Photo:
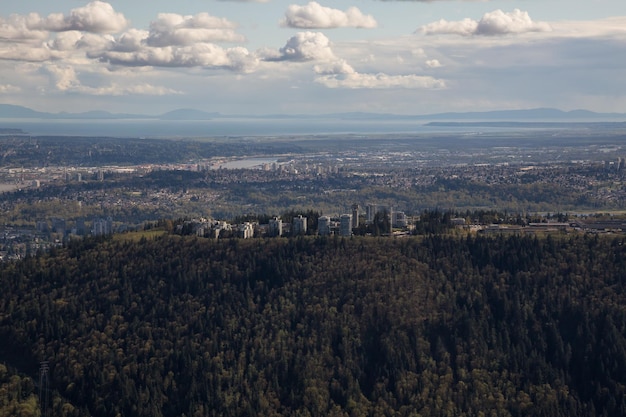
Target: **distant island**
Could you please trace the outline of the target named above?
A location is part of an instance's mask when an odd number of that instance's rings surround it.
[[[462,127],[479,128],[542,128],[547,129],[568,127],[577,128],[588,128],[601,126],[605,128],[622,128],[626,127],[626,122],[613,122],[591,121],[584,122],[574,121],[561,121],[547,122],[525,121],[482,121],[478,122],[464,121],[459,122],[448,121],[444,122],[430,122],[425,124],[425,126],[438,127],[454,127],[458,128]]]

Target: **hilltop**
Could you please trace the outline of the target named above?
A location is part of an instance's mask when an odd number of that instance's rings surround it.
[[[225,239],[220,241],[172,236],[124,239],[123,235],[113,239],[82,240],[40,256],[0,265],[0,335],[14,356],[0,358],[0,363],[34,363],[49,360],[55,416],[270,416],[401,416],[478,415],[482,412],[514,416],[582,416],[623,415],[626,408],[626,311],[625,304],[626,248],[622,238],[575,236],[563,238],[440,236],[391,240],[372,238]]]

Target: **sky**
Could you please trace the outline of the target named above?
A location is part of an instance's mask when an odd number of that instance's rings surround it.
[[[102,110],[123,113],[159,114],[184,107],[226,114],[321,114],[335,112],[362,112],[418,114],[549,107],[564,110],[586,109],[594,111],[626,113],[626,7],[623,0],[338,0],[328,1],[160,0],[140,1],[23,0],[0,2],[0,103],[20,105],[47,112]]]

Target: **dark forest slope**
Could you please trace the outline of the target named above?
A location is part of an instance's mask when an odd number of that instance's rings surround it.
[[[50,360],[52,387],[74,406],[58,407],[57,414],[107,416],[371,416],[392,415],[411,416],[484,415],[513,416],[563,416],[626,415],[626,249],[621,240],[581,236],[561,239],[520,237],[432,237],[421,239],[292,239],[215,241],[170,237],[138,242],[105,240],[79,242],[51,254],[0,267],[0,336],[7,347],[29,361]]]

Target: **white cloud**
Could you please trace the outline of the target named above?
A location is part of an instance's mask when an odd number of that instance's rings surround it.
[[[319,32],[300,32],[289,39],[284,47],[280,48],[278,52],[272,51],[263,51],[262,54],[265,60],[270,61],[296,61],[301,62],[318,60],[319,61],[331,61],[336,59],[331,47],[330,40],[323,34]]]
[[[19,45],[6,45],[0,44],[0,60],[31,62],[42,62],[58,58],[58,55],[44,45],[31,46]]]
[[[490,13],[485,14],[478,23],[476,34],[481,35],[500,35],[514,33],[537,32],[548,32],[552,29],[547,23],[541,22],[533,22],[527,12],[517,9],[510,13],[506,13],[501,10],[497,10]]]
[[[116,12],[112,6],[108,3],[100,1],[93,1],[83,7],[72,9],[67,17],[60,13],[52,14],[38,22],[32,22],[31,28],[35,29],[52,31],[57,32],[76,30],[97,33],[117,33],[123,30],[127,26],[128,22],[122,13]]]
[[[438,68],[442,66],[442,65],[439,60],[435,59],[431,59],[433,60],[427,60],[426,62],[426,66],[430,68]]]
[[[418,31],[427,35],[440,34],[454,34],[464,36],[469,36],[475,34],[478,26],[478,22],[469,18],[465,18],[463,21],[452,21],[452,22],[442,19],[436,22],[433,22],[421,27]]]
[[[83,7],[74,9],[66,16],[60,13],[52,14],[45,18],[36,13],[32,13],[25,15],[12,15],[6,19],[0,18],[0,59],[7,60],[18,60],[28,62],[38,62],[68,58],[78,49],[104,48],[111,43],[112,38],[103,34],[116,32],[124,28],[127,22],[123,15],[114,11],[110,4],[98,1],[94,1]],[[49,32],[57,32],[53,36]]]
[[[383,73],[370,74],[358,72],[343,60],[326,65],[317,65],[314,69],[320,76],[315,81],[329,88],[364,89],[387,89],[391,88],[414,89],[439,89],[447,87],[444,81],[433,77],[416,75],[412,74],[406,75],[390,75]]]
[[[200,13],[193,16],[186,16],[170,13],[162,13],[150,24],[150,31],[131,29],[118,36],[108,47],[92,49],[87,56],[114,65],[134,67],[156,67],[222,69],[245,73],[255,70],[259,62],[259,57],[242,47],[224,48],[213,43],[221,41],[235,42],[244,40],[243,36],[235,33],[235,24],[225,19],[212,16],[207,13]]]
[[[443,34],[454,34],[464,36],[479,35],[492,36],[512,34],[518,34],[530,32],[548,32],[552,30],[551,26],[547,23],[543,22],[533,22],[528,13],[515,8],[513,12],[507,13],[501,10],[497,10],[487,13],[478,21],[467,18],[461,21],[447,21],[443,19],[426,25],[421,27],[418,31],[426,35]]]
[[[96,88],[81,86],[81,92],[93,95],[104,96],[119,96],[134,95],[157,96],[162,96],[176,94],[182,94],[178,91],[163,87],[155,86],[148,84],[141,84],[129,86],[121,86],[115,83],[109,86]]]
[[[207,13],[200,13],[194,16],[186,16],[170,13],[162,13],[158,15],[157,20],[151,23],[149,35],[146,41],[148,45],[158,47],[179,45],[184,46],[202,42],[242,42],[246,39],[241,35],[235,32],[235,24],[226,19],[212,16]]]
[[[344,60],[342,59],[322,65],[315,65],[314,70],[317,74],[324,75],[330,75],[351,74],[355,74],[356,72],[351,65],[350,65]]]
[[[10,84],[6,84],[4,85],[0,85],[0,94],[8,94],[17,93],[21,91],[21,88],[18,87]]]
[[[51,49],[59,51],[66,51],[75,50],[79,41],[84,37],[80,31],[68,31],[59,33],[55,38],[47,43],[47,46]]]
[[[24,41],[41,40],[46,39],[48,35],[45,30],[35,29],[32,27],[42,19],[36,13],[32,13],[26,16],[18,15],[12,15],[7,19],[0,17],[0,41],[14,41],[19,42]]]
[[[115,65],[132,66],[177,67],[187,67],[220,68],[240,72],[249,72],[254,70],[258,64],[258,58],[243,47],[225,48],[212,44],[202,43],[194,45],[179,47],[171,46],[159,48],[149,47],[129,52],[113,50],[101,53],[93,57]]]
[[[357,7],[351,7],[345,11],[322,6],[318,3],[313,1],[304,6],[294,5],[290,5],[285,13],[285,16],[280,25],[294,28],[313,29],[346,27],[367,28],[375,28],[377,24],[376,20],[370,15],[364,15]]]
[[[113,50],[121,52],[129,52],[138,51],[145,47],[145,43],[149,36],[149,32],[144,30],[131,29],[119,36],[112,47]]]

